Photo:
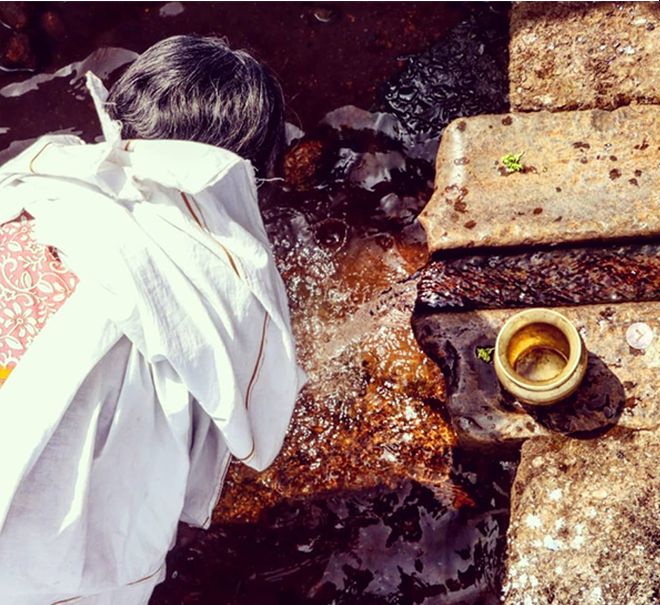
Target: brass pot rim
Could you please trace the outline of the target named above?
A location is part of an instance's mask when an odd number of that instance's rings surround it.
[[[586,371],[586,352],[576,327],[562,314],[552,309],[536,308],[521,311],[511,316],[505,323],[498,334],[495,345],[495,368],[498,378],[505,388],[518,398],[528,403],[548,405],[566,397],[576,390],[583,378]],[[567,340],[569,348],[569,355],[566,365],[556,377],[545,381],[531,381],[519,375],[509,363],[508,350],[512,337],[525,327],[537,323],[550,325],[558,329]]]

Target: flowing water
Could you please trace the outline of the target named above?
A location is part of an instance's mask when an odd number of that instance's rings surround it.
[[[232,46],[249,48],[280,75],[289,105],[288,148],[281,162],[278,179],[260,185],[264,219],[288,291],[301,362],[311,379],[300,399],[283,452],[272,468],[260,476],[233,465],[212,528],[171,553],[167,582],[157,589],[151,605],[190,603],[371,603],[484,604],[497,602],[515,452],[502,461],[458,450],[443,409],[443,383],[437,368],[418,350],[410,331],[407,281],[426,260],[423,234],[414,219],[432,193],[434,156],[443,127],[456,116],[506,111],[506,5],[419,3],[165,3],[110,4],[71,3],[0,7],[0,150],[0,161],[9,158],[36,137],[47,132],[75,133],[93,143],[100,132],[81,77],[89,69],[110,83],[139,52],[166,35],[192,32],[227,36]]]

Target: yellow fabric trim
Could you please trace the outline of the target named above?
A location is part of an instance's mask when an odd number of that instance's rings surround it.
[[[209,233],[208,227],[204,221],[202,213],[193,196],[188,197],[184,192],[179,192],[185,204],[188,211],[200,228]],[[216,242],[224,252],[233,270],[240,279],[241,277],[240,273],[238,270],[237,263],[232,255],[226,247],[219,242]],[[197,213],[192,209],[191,202],[195,206]]]
[[[28,167],[30,172],[33,174],[37,174],[37,173],[34,168],[34,163],[37,159],[51,143],[50,141],[43,146],[40,150],[31,160]]]

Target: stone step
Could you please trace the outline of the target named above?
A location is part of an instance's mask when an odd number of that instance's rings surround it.
[[[448,311],[463,311],[492,308],[511,308],[651,301],[660,301],[660,243],[639,246],[631,245],[601,248],[595,247],[579,247],[567,249],[539,250],[514,254],[494,254],[466,256],[433,260],[421,270],[416,309],[421,312]]]
[[[660,430],[631,432],[616,429],[604,439],[584,440],[555,438],[534,439],[524,443],[512,494],[507,560],[502,603],[509,605],[533,604],[582,605],[649,605],[658,603],[658,588],[660,584],[660,568],[658,564],[658,520],[660,516],[660,474],[657,469],[660,456]]]
[[[497,334],[504,323],[513,314],[511,310],[474,311],[469,313],[435,313],[413,316],[413,329],[421,348],[442,368],[446,383],[448,411],[461,442],[466,445],[479,446],[518,442],[527,438],[558,433],[580,435],[598,432],[616,425],[632,429],[648,429],[660,426],[660,340],[657,328],[660,317],[660,302],[608,305],[591,305],[557,309],[575,324],[589,352],[589,364],[585,380],[576,394],[563,402],[547,407],[524,405],[516,401],[500,387],[492,364],[477,357],[477,347],[494,347]],[[645,322],[655,333],[650,346],[643,350],[630,347],[626,337],[627,329],[636,322]]]
[[[526,114],[486,115],[456,120],[447,127],[442,139],[436,163],[436,190],[420,217],[431,251],[461,248],[546,244],[652,236],[660,234],[660,105],[622,107],[614,111],[593,110],[557,113],[539,112]],[[518,172],[509,172],[502,162],[503,155],[521,153],[522,169]]]
[[[564,2],[517,2],[512,5],[510,23],[509,63],[510,101],[512,109],[518,111],[541,110],[564,110],[598,108],[611,109],[632,103],[660,103],[660,63],[657,59],[660,54],[660,5],[656,2],[594,2],[586,3]]]

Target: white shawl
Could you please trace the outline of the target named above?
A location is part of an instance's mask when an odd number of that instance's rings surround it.
[[[57,248],[65,263],[81,280],[75,292],[44,328],[0,391],[0,569],[9,566],[5,575],[0,570],[0,596],[12,573],[27,576],[15,582],[62,584],[61,598],[70,598],[71,591],[89,594],[136,581],[152,569],[179,518],[206,527],[231,454],[258,470],[268,467],[280,449],[304,375],[296,363],[285,290],[275,266],[257,204],[252,165],[229,151],[197,143],[176,141],[120,141],[118,128],[101,108],[106,94],[99,81],[89,74],[88,83],[96,104],[107,141],[89,146],[73,136],[46,136],[0,169],[0,221],[7,221],[25,209],[35,217],[37,240]],[[25,571],[10,550],[19,548],[24,519],[33,520],[42,545],[49,542],[80,550],[76,574],[47,559],[58,551],[43,553],[53,578],[36,570]],[[106,540],[104,523],[131,523],[131,506],[144,508],[145,498],[164,503],[144,521],[135,556],[126,553],[129,530],[101,556],[82,539]],[[125,481],[119,493],[132,494],[126,515],[115,521],[103,502],[118,495],[102,483],[105,471],[112,482]],[[46,494],[57,499],[58,512],[44,516],[34,505],[31,515],[22,511],[23,503]],[[160,462],[158,482],[146,474]],[[59,457],[67,461],[61,476],[57,476]],[[100,557],[98,570],[88,569],[94,556]],[[143,487],[146,493],[136,497],[132,492]],[[124,506],[120,497],[112,506]]]

